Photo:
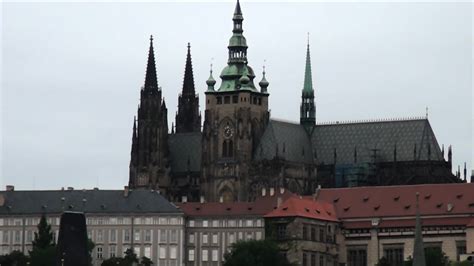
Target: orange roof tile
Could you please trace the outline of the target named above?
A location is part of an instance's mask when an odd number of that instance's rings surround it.
[[[384,217],[398,217],[415,216],[416,208],[416,193],[420,192],[419,204],[421,216],[434,215],[474,214],[474,183],[457,183],[455,184],[431,184],[399,186],[371,187],[321,189],[318,196],[318,201],[324,201],[333,204],[336,210],[338,218],[343,220],[355,218]]]
[[[269,213],[263,216],[267,218],[272,217],[302,217],[321,220],[330,221],[338,221],[335,210],[332,204],[324,202],[318,202],[311,199],[294,196],[283,202],[281,206]]]

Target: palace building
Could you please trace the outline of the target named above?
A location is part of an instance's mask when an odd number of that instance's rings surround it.
[[[247,42],[243,34],[243,14],[238,0],[233,15],[233,30],[229,41],[227,66],[221,71],[219,84],[214,78],[212,70],[206,83],[204,117],[200,114],[199,97],[194,84],[190,45],[188,45],[182,92],[179,96],[175,125],[169,131],[166,104],[162,96],[162,89],[158,86],[154,55],[153,38],[150,42],[145,82],[140,92],[140,103],[133,126],[129,181],[129,187],[133,189],[146,188],[157,189],[170,200],[177,201],[185,197],[190,201],[196,201],[203,197],[208,201],[247,201],[255,199],[262,188],[283,187],[299,194],[312,194],[318,185],[325,187],[338,187],[462,182],[459,175],[452,175],[452,151],[450,146],[445,160],[444,148],[438,144],[433,130],[427,118],[401,119],[322,124],[317,124],[315,93],[312,80],[310,46],[307,46],[304,82],[301,94],[300,121],[294,123],[277,120],[270,116],[269,105],[271,88],[264,71],[259,79],[249,63]]]

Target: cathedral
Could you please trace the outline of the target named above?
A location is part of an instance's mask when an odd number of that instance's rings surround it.
[[[187,200],[192,201],[203,199],[207,201],[251,201],[265,188],[283,187],[300,194],[311,194],[318,187],[337,187],[462,182],[459,175],[452,175],[452,149],[448,148],[446,161],[444,147],[440,147],[427,118],[402,119],[320,124],[316,123],[315,91],[313,87],[309,43],[307,47],[303,88],[301,92],[300,123],[285,122],[269,116],[269,84],[263,71],[260,81],[256,80],[256,76],[248,61],[246,39],[243,34],[243,17],[240,4],[237,0],[233,18],[232,36],[229,40],[227,65],[220,73],[220,84],[214,79],[212,69],[206,83],[204,115],[202,119],[194,82],[190,47],[188,43],[182,91],[179,97],[174,126],[169,130],[167,118],[167,108],[157,81],[153,43],[151,37],[144,85],[140,91],[140,102],[133,126],[129,180],[129,187],[133,189],[157,189],[171,201]]]

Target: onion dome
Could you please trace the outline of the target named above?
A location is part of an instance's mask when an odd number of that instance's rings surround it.
[[[215,81],[212,75],[212,68],[210,71],[210,75],[207,81],[206,82],[207,86],[208,84],[208,91],[214,91],[214,86],[216,83],[216,79]]]
[[[269,86],[269,82],[266,80],[265,75],[265,67],[263,67],[263,74],[262,79],[259,83],[260,88],[261,86],[261,91],[262,93],[266,93],[267,91],[267,87]]]
[[[249,76],[248,78],[247,74],[245,74],[241,76],[239,80],[240,83],[244,85],[248,84],[250,81]]]

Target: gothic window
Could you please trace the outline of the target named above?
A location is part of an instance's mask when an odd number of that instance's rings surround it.
[[[217,104],[222,104],[222,98],[221,97],[217,97]]]
[[[238,103],[238,96],[233,96],[232,101],[234,103]]]
[[[233,157],[233,141],[231,140],[224,140],[222,150],[222,157],[228,158]]]

